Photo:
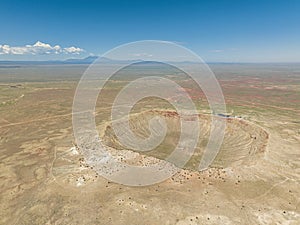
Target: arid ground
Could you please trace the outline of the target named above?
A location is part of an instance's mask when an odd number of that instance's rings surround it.
[[[199,172],[197,168],[203,149],[207,142],[211,114],[204,95],[191,80],[179,76],[174,78],[190,95],[199,109],[199,117],[204,131],[199,140],[195,153],[182,170],[171,178],[161,183],[144,187],[131,187],[111,182],[102,177],[86,163],[81,151],[76,146],[72,125],[72,105],[76,86],[87,65],[0,65],[0,224],[130,224],[134,225],[175,224],[300,224],[300,64],[212,64],[211,67],[222,87],[227,107],[228,117],[223,118],[227,123],[224,141],[219,153],[209,169]],[[178,116],[166,101],[147,99],[138,103],[133,110],[131,125],[140,135],[147,136],[147,131],[141,129],[151,117],[158,114],[166,119],[169,131],[165,141],[152,152],[141,154],[122,147],[111,130],[109,118],[112,101],[121,88],[134,78],[131,71],[124,71],[122,76],[117,76],[107,84],[100,95],[95,114],[100,136],[116,157],[128,163],[144,164],[148,160],[162,160],[173,150],[178,138]]]

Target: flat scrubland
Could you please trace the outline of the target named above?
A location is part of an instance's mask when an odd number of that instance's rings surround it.
[[[209,169],[199,172],[197,167],[207,141],[211,115],[204,94],[196,88],[195,83],[183,75],[167,70],[174,78],[191,96],[199,110],[199,117],[203,130],[194,154],[184,168],[171,178],[161,183],[145,187],[130,187],[110,182],[102,177],[86,163],[80,149],[76,148],[72,127],[72,106],[74,93],[81,74],[86,70],[86,65],[61,65],[57,66],[27,65],[0,68],[0,212],[0,224],[169,224],[299,224],[300,218],[300,161],[300,64],[215,64],[211,66],[223,90],[230,118],[225,118],[227,125],[224,142],[218,155]],[[141,136],[147,137],[147,130],[142,129],[153,116],[158,115],[165,117],[169,130],[166,138],[160,146],[144,155],[162,160],[171,152],[178,140],[179,119],[171,105],[165,100],[147,98],[137,103],[132,111],[131,126]],[[99,96],[96,108],[96,117],[97,127],[106,145],[118,154],[131,149],[125,149],[117,140],[110,126],[110,110],[113,100],[123,86],[135,78],[133,71],[123,71],[108,82]],[[133,152],[138,160],[144,160],[140,153]]]

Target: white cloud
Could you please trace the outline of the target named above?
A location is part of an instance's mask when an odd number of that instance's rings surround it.
[[[79,54],[83,52],[84,52],[84,50],[80,48],[72,46],[70,47],[62,48],[62,47],[58,45],[52,46],[49,44],[38,41],[33,45],[18,46],[0,45],[0,55],[40,55],[61,54]]]
[[[64,48],[64,52],[66,53],[73,54],[79,54],[84,51],[83,50],[83,49],[77,47],[71,46],[73,47]]]

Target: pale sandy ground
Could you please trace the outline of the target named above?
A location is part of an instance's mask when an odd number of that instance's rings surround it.
[[[109,182],[100,176],[85,164],[80,152],[73,148],[72,130],[70,124],[64,125],[59,117],[54,121],[43,121],[35,124],[6,127],[1,129],[1,149],[5,150],[1,156],[0,173],[1,180],[0,191],[0,224],[7,224],[148,224],[251,224],[300,224],[300,211],[299,207],[300,191],[300,135],[299,124],[293,123],[298,117],[294,115],[290,116],[280,115],[276,118],[263,115],[258,115],[252,122],[259,125],[269,133],[268,145],[264,153],[255,159],[253,163],[236,164],[220,169],[212,168],[203,172],[194,172],[187,170],[183,170],[178,174],[162,183],[146,187],[129,187]]]
[[[225,149],[220,158],[237,159],[242,156],[242,160],[234,161],[221,168],[214,168],[201,172],[184,170],[162,183],[146,187],[130,187],[112,183],[102,177],[86,164],[80,152],[75,147],[71,119],[71,112],[74,84],[57,83],[61,88],[47,88],[45,83],[35,84],[42,87],[32,89],[28,83],[19,89],[4,88],[0,96],[2,104],[0,110],[0,224],[89,224],[129,224],[133,225],[180,224],[300,224],[300,159],[300,116],[295,97],[293,104],[284,105],[290,102],[277,102],[276,107],[267,101],[258,103],[245,101],[239,98],[234,98],[236,107],[251,125],[247,128],[237,122],[226,134]],[[244,153],[257,153],[256,143],[264,139],[262,129],[268,133],[267,145],[263,152],[249,156]],[[231,103],[231,98],[226,96],[227,102]],[[253,132],[258,136],[253,140]]]

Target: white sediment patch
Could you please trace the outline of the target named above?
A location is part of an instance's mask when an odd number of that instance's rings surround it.
[[[81,177],[79,177],[77,181],[76,186],[79,187],[83,185],[84,185],[84,179]]]
[[[288,211],[275,209],[271,209],[271,210],[264,213],[255,213],[256,217],[257,215],[258,223],[263,225],[274,224],[293,225],[299,224],[300,218],[300,214],[296,212],[292,211]]]
[[[76,150],[78,149],[74,146],[70,148],[70,153],[73,155],[77,155],[80,153]]]

